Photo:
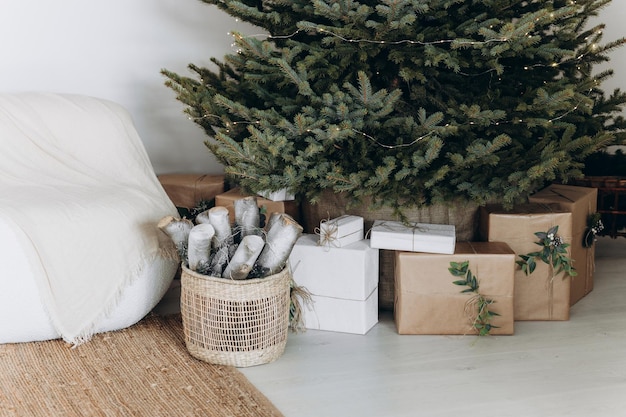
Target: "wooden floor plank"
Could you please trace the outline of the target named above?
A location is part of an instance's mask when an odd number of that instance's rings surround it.
[[[240,370],[288,417],[401,417],[405,416],[454,417],[490,416],[533,417],[577,416],[613,417],[626,415],[626,239],[600,238],[597,244],[595,286],[592,292],[572,307],[570,320],[565,322],[516,322],[515,335],[480,338],[473,336],[402,336],[397,334],[391,314],[381,314],[379,323],[365,336],[310,330],[300,334],[290,334],[285,353],[275,363]]]

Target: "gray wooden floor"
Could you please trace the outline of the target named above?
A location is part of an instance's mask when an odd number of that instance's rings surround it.
[[[600,238],[597,244],[595,288],[589,295],[572,307],[570,322],[516,322],[516,335],[479,338],[472,336],[401,336],[397,334],[391,316],[382,314],[379,322],[366,336],[309,330],[301,334],[290,334],[285,353],[275,363],[240,369],[287,417],[331,417],[335,416],[386,417],[412,416],[499,417],[512,416],[519,417],[558,416],[611,417],[626,416],[626,255],[626,239]]]
[[[449,417],[618,417],[626,415],[626,239],[600,238],[597,244],[595,286],[591,293],[572,307],[570,322],[516,322],[514,336],[402,336],[397,334],[390,313],[381,314],[379,323],[365,336],[311,330],[298,334],[290,334],[285,352],[276,362],[239,370],[288,417],[398,417],[402,416]]]

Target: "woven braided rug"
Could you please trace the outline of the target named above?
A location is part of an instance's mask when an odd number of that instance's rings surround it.
[[[91,341],[73,349],[61,340],[29,343],[0,345],[0,416],[39,417],[145,416],[154,417],[190,416],[215,417],[281,417],[282,415],[236,368],[209,364],[191,357],[185,348],[180,315],[164,316],[150,315],[139,323],[124,330],[95,335]]]

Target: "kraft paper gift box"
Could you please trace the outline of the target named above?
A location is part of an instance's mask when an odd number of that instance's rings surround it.
[[[563,239],[564,243],[572,243],[572,214],[568,211],[562,209],[556,204],[546,204],[530,203],[516,206],[511,210],[505,210],[499,205],[487,205],[479,210],[479,233],[482,240],[506,242],[518,256],[517,260],[521,260],[519,256],[538,251],[542,248],[536,244],[539,240],[534,233],[539,232],[546,232],[552,227],[558,225],[558,235]],[[549,265],[538,259],[535,271],[527,276],[518,265],[515,271],[515,320],[569,320],[570,302],[571,277],[562,272],[553,277],[552,271]]]
[[[394,318],[398,334],[422,334],[455,335],[478,334],[473,325],[477,312],[476,305],[470,303],[474,294],[461,292],[468,287],[453,284],[461,277],[453,276],[448,269],[451,262],[462,262],[469,261],[469,269],[479,281],[479,293],[495,302],[489,306],[489,310],[499,313],[490,320],[493,327],[488,334],[495,335],[510,335],[514,333],[514,286],[515,252],[504,242],[457,242],[454,254],[438,254],[397,251],[395,259],[395,299]]]
[[[380,249],[449,254],[454,253],[456,238],[454,225],[433,224],[419,223],[405,223],[394,221],[375,220],[370,233],[370,242],[372,247]]]
[[[266,212],[266,218],[268,219],[271,214],[275,212],[284,213],[290,215],[297,221],[299,221],[299,205],[294,201],[273,201],[259,196],[255,196],[257,200],[257,205],[261,208],[265,208]],[[233,224],[235,220],[234,201],[240,199],[250,196],[249,194],[245,194],[238,188],[234,188],[226,192],[218,195],[217,194],[215,201],[215,206],[222,206],[228,208],[230,221]]]
[[[345,215],[329,220],[322,220],[319,227],[320,241],[320,246],[334,247],[338,248],[346,246],[364,239],[364,221],[363,217],[351,215]]]
[[[165,191],[176,207],[191,209],[195,208],[201,201],[211,201],[219,194],[223,193],[225,188],[223,175],[174,174],[164,174],[157,177]]]
[[[553,184],[529,197],[529,203],[553,203],[558,204],[560,208],[571,212],[573,225],[571,248],[571,256],[574,261],[574,266],[578,273],[577,277],[572,277],[570,293],[570,305],[573,305],[593,290],[594,283],[595,245],[585,248],[583,241],[588,229],[588,217],[597,212],[597,198],[598,192],[596,188]]]
[[[303,287],[311,294],[312,303],[302,303],[302,310],[305,328],[359,334],[366,334],[378,321],[378,276],[379,250],[370,248],[366,239],[340,248],[330,248],[319,245],[318,235],[312,234],[304,234],[297,241],[290,255],[289,262],[296,285]]]

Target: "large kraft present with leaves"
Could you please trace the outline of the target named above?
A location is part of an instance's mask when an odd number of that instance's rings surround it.
[[[480,209],[479,232],[481,240],[506,242],[518,256],[516,261],[523,261],[521,257],[544,250],[537,242],[547,242],[548,238],[542,240],[535,233],[546,233],[558,225],[558,231],[553,237],[554,242],[569,245],[572,239],[572,213],[560,208],[558,204],[546,204],[530,203],[516,206],[509,211],[498,205],[488,205]],[[566,273],[535,257],[530,257],[536,264],[533,273],[527,274],[519,265],[515,271],[515,320],[569,320],[571,277]],[[548,248],[556,251],[555,245]],[[570,257],[568,247],[566,256]]]
[[[578,275],[572,279],[570,293],[570,305],[573,305],[593,290],[594,283],[595,245],[594,246],[595,234],[592,230],[592,216],[597,212],[597,198],[598,192],[596,188],[554,184],[529,197],[529,201],[533,203],[557,203],[561,208],[572,212],[572,228],[571,255]]]
[[[273,201],[259,196],[255,196],[259,208],[264,211],[267,220],[271,214],[276,212],[280,213],[284,213],[289,215],[299,222],[300,218],[300,211],[298,203],[292,200],[286,201]],[[222,206],[228,209],[231,223],[235,221],[234,202],[237,200],[252,196],[251,194],[246,194],[239,188],[234,188],[226,192],[218,195],[217,194],[215,201],[215,206]]]
[[[438,254],[397,251],[395,255],[395,289],[396,297],[394,313],[397,330],[400,334],[482,334],[510,335],[514,333],[514,285],[515,253],[505,242],[457,242],[454,254]],[[466,261],[466,269],[455,276],[449,269],[456,262],[460,268]]]
[[[157,176],[165,191],[176,207],[188,209],[190,210],[196,207],[201,201],[213,201],[217,195],[223,193],[225,188],[223,175],[176,174],[165,174]]]

